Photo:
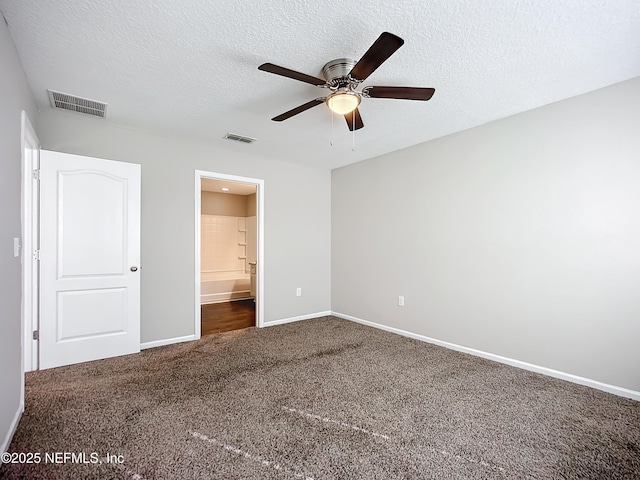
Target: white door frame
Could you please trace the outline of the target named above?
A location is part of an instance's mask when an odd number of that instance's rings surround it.
[[[36,133],[25,111],[22,111],[21,120],[21,132],[22,187],[21,204],[22,230],[22,296],[21,313],[22,319],[23,373],[38,369],[38,341],[33,339],[33,332],[38,330],[39,324],[39,294],[38,290],[39,280],[39,267],[36,255],[39,248],[39,182],[35,173],[39,168],[39,150],[40,144]],[[28,149],[35,150],[35,157],[26,153]]]
[[[256,207],[257,225],[257,249],[256,268],[257,272],[256,301],[256,326],[260,328],[264,327],[264,179],[259,179],[199,170],[195,170],[195,177],[195,302],[195,318],[194,331],[196,340],[201,338],[201,221],[201,179],[210,179],[238,182],[255,185],[257,203]]]

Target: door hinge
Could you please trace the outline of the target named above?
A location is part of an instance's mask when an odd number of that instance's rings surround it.
[[[40,180],[40,170],[36,170],[38,169],[34,170],[33,171],[33,179],[38,180]]]
[[[33,259],[37,261],[40,261],[40,250],[34,250],[33,255]]]
[[[39,340],[39,330],[35,330],[32,335],[34,341],[35,340]]]

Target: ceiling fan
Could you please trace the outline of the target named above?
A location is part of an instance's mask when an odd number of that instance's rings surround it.
[[[350,131],[358,130],[364,126],[358,107],[362,98],[384,98],[428,101],[433,95],[436,89],[430,88],[388,86],[368,86],[357,92],[359,85],[404,44],[404,40],[393,34],[384,31],[362,57],[359,61],[343,58],[330,61],[322,69],[325,80],[270,63],[261,64],[257,69],[311,84],[332,91],[329,95],[317,98],[273,118],[271,120],[280,122],[307,110],[322,103],[326,103],[333,112],[344,116]]]

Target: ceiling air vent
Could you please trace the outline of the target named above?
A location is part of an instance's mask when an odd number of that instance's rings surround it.
[[[52,107],[104,118],[106,113],[107,104],[97,101],[79,97],[63,93],[50,90],[47,90]]]
[[[240,142],[249,144],[255,142],[257,139],[240,135],[232,133],[227,133],[223,138]]]

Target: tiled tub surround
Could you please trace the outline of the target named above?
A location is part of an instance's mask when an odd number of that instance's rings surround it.
[[[250,298],[250,273],[247,255],[247,223],[253,222],[255,217],[244,217],[202,214],[201,219],[201,303],[203,304]],[[248,243],[252,243],[250,238]]]
[[[205,304],[244,299],[251,298],[250,289],[251,289],[250,280],[250,274],[242,272],[235,272],[214,272],[202,273],[201,278],[201,304]]]

